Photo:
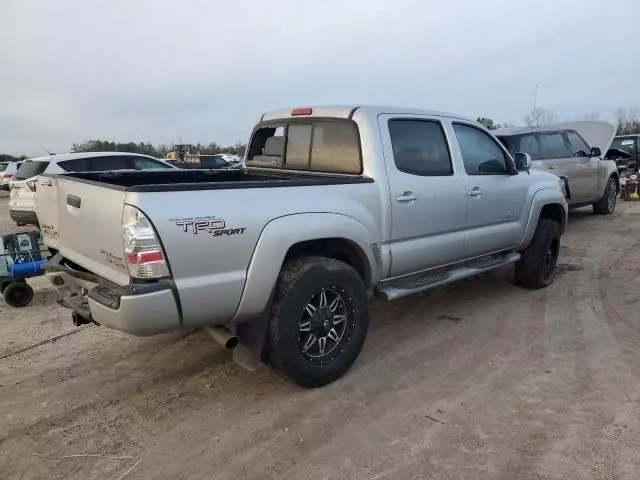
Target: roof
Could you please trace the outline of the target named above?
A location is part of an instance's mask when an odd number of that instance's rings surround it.
[[[31,158],[27,160],[34,161],[51,162],[56,163],[61,161],[95,157],[118,156],[131,156],[157,159],[151,156],[136,153],[124,152],[82,152],[80,153],[65,153]]]
[[[405,114],[439,116],[454,118],[462,120],[473,121],[471,119],[455,114],[433,110],[402,106],[368,105],[324,105],[313,106],[295,107],[270,111],[263,114],[259,121],[267,121],[292,117],[291,112],[297,108],[308,108],[312,109],[312,114],[303,116],[307,118],[312,117],[351,118],[356,112],[365,114],[367,116],[375,116],[383,114]]]

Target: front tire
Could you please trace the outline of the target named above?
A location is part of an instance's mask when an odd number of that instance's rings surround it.
[[[607,186],[603,195],[601,199],[597,202],[593,204],[593,209],[594,213],[599,214],[607,215],[612,213],[615,209],[617,201],[617,183],[615,177],[610,177],[608,181]]]
[[[556,220],[545,218],[539,220],[532,242],[522,253],[520,261],[516,264],[515,283],[519,286],[532,289],[537,289],[546,287],[552,283],[555,273],[560,247],[560,228],[559,224]]]
[[[356,271],[347,264],[333,259],[320,257],[304,257],[285,264],[279,276],[268,332],[268,358],[271,365],[287,379],[303,387],[310,388],[321,387],[338,379],[349,369],[359,355],[367,334],[369,322],[369,306],[365,284]]]

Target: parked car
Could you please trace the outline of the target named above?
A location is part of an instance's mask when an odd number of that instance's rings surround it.
[[[43,230],[44,243],[57,254],[47,263],[47,271],[57,288],[61,304],[72,309],[75,324],[91,321],[135,335],[151,335],[174,330],[205,327],[217,341],[234,350],[234,360],[251,369],[263,358],[290,380],[306,387],[318,387],[339,378],[355,361],[364,343],[369,323],[368,291],[385,300],[392,300],[514,263],[516,284],[529,288],[543,288],[552,282],[567,217],[564,184],[556,175],[527,171],[531,161],[527,154],[518,154],[517,165],[502,144],[480,124],[456,115],[407,108],[354,106],[306,108],[265,113],[251,134],[245,170],[128,172],[118,175],[79,173],[41,176],[36,198],[38,217],[49,227]]]
[[[75,172],[121,170],[173,169],[173,167],[158,159],[144,155],[121,152],[87,152],[83,153],[60,154],[35,158],[25,161],[10,181],[10,199],[9,203],[10,217],[19,225],[32,224],[39,225],[35,209],[35,195],[38,177],[44,173],[54,174],[75,171]]]
[[[0,187],[4,190],[9,190],[9,184],[11,180],[18,170],[22,164],[22,162],[11,161],[13,162],[4,163],[5,167],[4,168],[0,167]]]
[[[607,153],[607,158],[616,162],[618,169],[621,173],[625,171],[630,170],[637,172],[640,165],[640,134],[635,134],[633,135],[623,135],[615,137]]]
[[[592,121],[583,121],[558,124],[539,128],[521,127],[496,129],[492,131],[507,147],[512,155],[519,152],[529,153],[533,161],[533,169],[550,172],[567,178],[570,192],[569,208],[576,208],[592,205],[595,213],[608,215],[614,211],[619,189],[619,176],[616,163],[603,157],[612,142],[616,129],[615,125],[606,122]]]

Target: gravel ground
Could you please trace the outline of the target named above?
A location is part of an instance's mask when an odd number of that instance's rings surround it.
[[[68,312],[55,305],[53,290],[42,277],[32,281],[37,296],[32,305],[20,310],[0,305],[0,479],[117,479],[132,467],[127,479],[473,479],[638,479],[640,468],[640,325],[636,305],[640,284],[640,203],[622,203],[611,217],[592,216],[589,208],[572,213],[562,244],[560,274],[552,288],[531,292],[512,286],[513,271],[509,269],[387,304],[374,304],[371,331],[362,355],[347,376],[323,389],[307,391],[282,382],[265,367],[252,374],[239,367],[201,331],[137,338],[95,326],[73,327]],[[0,235],[11,231],[5,197],[0,199]]]

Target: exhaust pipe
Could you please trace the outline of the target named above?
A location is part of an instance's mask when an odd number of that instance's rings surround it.
[[[212,338],[226,349],[233,350],[239,343],[239,337],[233,334],[230,330],[223,326],[212,326],[210,327],[205,327],[206,330]]]

